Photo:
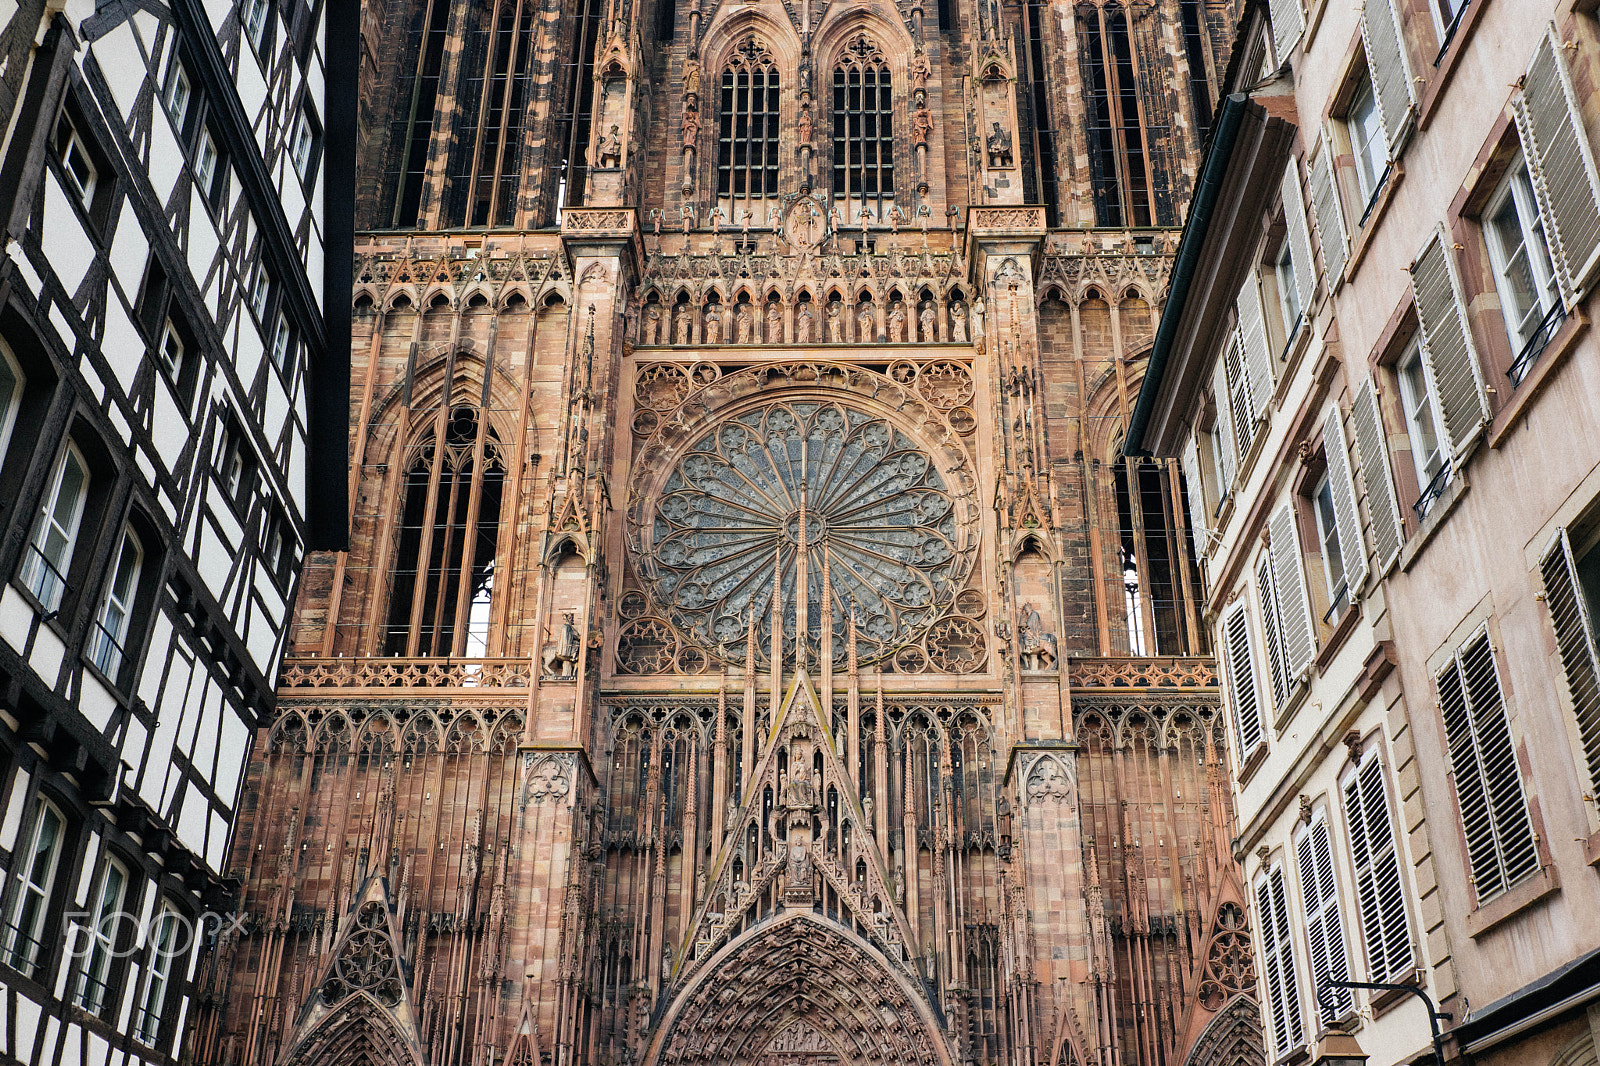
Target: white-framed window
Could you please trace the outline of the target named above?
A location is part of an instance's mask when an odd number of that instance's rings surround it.
[[[1369,73],[1363,71],[1356,83],[1344,119],[1350,142],[1352,155],[1363,210],[1379,190],[1387,165],[1389,149],[1377,100]]]
[[[125,528],[100,610],[96,619],[96,630],[91,639],[91,661],[104,676],[116,680],[124,661],[130,620],[143,562],[143,547],[133,529]]]
[[[1324,1027],[1349,1012],[1354,1005],[1351,990],[1332,986],[1329,981],[1350,981],[1349,957],[1343,926],[1326,810],[1317,806],[1309,823],[1296,831],[1294,842],[1302,900],[1312,983],[1312,1000],[1319,1020]]]
[[[269,351],[274,366],[280,370],[287,372],[292,362],[294,333],[287,317],[280,309],[273,328]]]
[[[1304,1043],[1300,990],[1294,954],[1282,862],[1276,861],[1256,879],[1255,891],[1259,937],[1263,965],[1261,985],[1267,1001],[1272,1060],[1284,1057]]]
[[[238,424],[230,417],[224,423],[219,439],[216,466],[218,478],[225,495],[234,506],[240,506],[252,486],[253,456]]]
[[[1376,745],[1340,781],[1357,898],[1368,964],[1367,980],[1387,983],[1405,977],[1416,965],[1409,931],[1404,883],[1383,766]]]
[[[1441,55],[1451,39],[1452,39],[1462,12],[1469,6],[1470,0],[1429,0],[1429,7],[1433,17],[1440,46]]]
[[[1543,318],[1561,302],[1544,223],[1540,216],[1526,161],[1519,152],[1483,214],[1484,229],[1507,333],[1514,353],[1520,353],[1539,334]]]
[[[34,977],[47,954],[41,941],[65,842],[66,823],[60,812],[47,801],[36,799],[31,823],[23,846],[18,850],[16,858],[17,875],[6,917],[4,956],[7,965],[26,976]]]
[[[22,583],[48,612],[58,609],[66,589],[66,580],[87,497],[90,478],[86,462],[76,446],[69,441],[58,458],[50,479],[21,570]]]
[[[175,384],[180,382],[184,366],[185,348],[182,337],[172,320],[169,318],[164,321],[161,336],[156,350],[164,369]]]
[[[221,156],[210,130],[202,128],[196,148],[194,160],[194,179],[202,194],[208,201],[212,201],[220,184],[219,175]]]
[[[1281,244],[1273,265],[1283,334],[1286,344],[1295,338],[1302,311],[1296,279],[1296,264],[1291,242],[1286,238]]]
[[[175,52],[169,68],[166,85],[163,95],[163,103],[174,128],[181,139],[188,126],[194,98],[191,80],[181,60]]]
[[[84,962],[78,976],[74,998],[75,1005],[91,1014],[98,1015],[107,1000],[111,964],[117,953],[115,940],[121,924],[128,880],[127,868],[113,857],[107,861],[92,901],[91,924],[83,933],[85,941],[80,948]]]
[[[241,27],[246,38],[255,52],[261,56],[267,38],[270,10],[269,0],[245,0],[241,10]]]
[[[0,462],[5,456],[20,407],[26,379],[10,348],[0,339]]]
[[[296,115],[290,137],[289,148],[291,161],[302,183],[309,184],[315,173],[318,144],[318,132],[316,122],[306,110],[301,109]]]
[[[1471,874],[1479,906],[1539,870],[1540,864],[1492,646],[1486,626],[1481,628],[1461,646],[1435,677]]]
[[[1579,535],[1567,527],[1557,531],[1540,562],[1546,605],[1555,634],[1577,728],[1579,744],[1591,796],[1600,786],[1600,633],[1595,620],[1600,617],[1600,527]]]
[[[1322,557],[1330,614],[1337,615],[1350,598],[1346,579],[1335,505],[1333,480],[1326,475],[1320,479],[1312,497],[1312,502],[1317,535]],[[1341,446],[1343,442],[1329,442],[1328,447]]]
[[[260,265],[257,269],[251,288],[251,307],[258,321],[264,325],[267,320],[267,312],[270,302],[272,290],[272,278],[265,265]]]
[[[134,1038],[147,1046],[154,1046],[160,1034],[162,1017],[170,988],[176,957],[186,949],[180,942],[180,934],[184,926],[183,919],[171,905],[163,902],[159,916],[151,928],[149,938],[149,959],[145,982],[134,1024]]]
[[[59,119],[56,132],[56,148],[59,159],[75,192],[86,208],[92,205],[99,179],[98,170],[88,146],[70,115],[64,109]]]
[[[1444,446],[1445,438],[1440,428],[1419,345],[1413,339],[1396,363],[1396,375],[1399,385],[1402,413],[1404,417],[1419,489],[1425,492],[1437,476],[1448,478],[1448,456]]]

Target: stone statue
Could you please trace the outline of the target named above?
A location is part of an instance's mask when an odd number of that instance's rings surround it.
[[[797,142],[799,146],[812,146],[814,133],[812,116],[809,104],[803,104],[797,120]]]
[[[716,305],[710,305],[704,314],[703,343],[710,345],[716,345],[721,343],[721,314]]]
[[[813,339],[812,329],[813,319],[809,304],[801,303],[795,314],[795,344],[810,344]]]
[[[937,343],[936,314],[933,303],[930,299],[922,303],[918,318],[919,319],[920,339],[923,343]]]
[[[643,344],[648,345],[656,345],[660,343],[661,313],[659,304],[651,303],[646,306],[644,316],[645,322]]]
[[[598,150],[598,166],[603,169],[608,167],[615,168],[622,166],[622,148],[618,125],[612,125],[608,134],[604,135],[601,139]]]
[[[863,810],[866,820],[870,823],[872,820],[875,807],[875,802],[874,797],[870,792],[863,798]]]
[[[926,145],[933,126],[931,113],[925,105],[919,105],[913,113],[911,123],[913,144]]]
[[[686,147],[692,147],[696,145],[699,133],[700,119],[697,107],[691,106],[686,104],[682,120],[682,144]]]
[[[1011,805],[1005,796],[1001,795],[996,805],[997,825],[997,832],[1000,843],[999,852],[1002,858],[1008,858],[1011,846],[1013,830],[1013,818]]]
[[[841,301],[830,301],[827,306],[826,316],[827,320],[827,331],[829,343],[839,344],[844,342],[842,330],[843,326],[843,317],[841,313]]]
[[[964,304],[958,301],[951,306],[951,341],[955,343],[967,343],[968,339],[967,328],[967,312]]]
[[[1003,130],[999,121],[993,121],[993,131],[987,138],[987,148],[990,167],[1010,167],[1012,163],[1012,138],[1008,131]]]
[[[771,344],[780,344],[784,342],[781,310],[777,301],[769,301],[765,315],[766,323],[766,343]]]
[[[812,809],[816,804],[815,793],[810,780],[809,772],[803,766],[797,768],[789,777],[784,786],[782,798],[783,806],[791,810],[800,809]]]
[[[547,675],[568,678],[575,677],[580,648],[580,639],[574,620],[574,612],[565,612],[556,643],[545,655],[545,671]]]
[[[747,302],[742,302],[738,305],[735,315],[737,344],[746,345],[753,343],[754,315],[750,306]]]
[[[811,857],[808,847],[796,842],[789,845],[788,854],[788,876],[790,889],[802,887],[809,892],[812,880]]]
[[[876,339],[876,326],[871,303],[862,303],[859,307],[857,314],[857,343],[870,343]]]
[[[894,870],[893,883],[894,898],[897,905],[903,905],[905,900],[905,878],[903,866],[896,865]]]
[[[1018,632],[1018,648],[1023,670],[1049,670],[1056,661],[1056,639],[1054,633],[1045,633],[1038,610],[1030,602],[1024,604],[1020,612]]]
[[[697,101],[701,88],[701,76],[699,64],[695,59],[689,59],[685,65],[685,98]]]
[[[887,317],[887,325],[888,339],[890,343],[905,343],[906,315],[902,304],[897,301],[891,305]]]
[[[931,68],[926,53],[919,47],[913,57],[910,69],[912,87],[914,94],[920,94],[919,103],[925,98],[928,79],[931,73]]]
[[[675,345],[684,346],[690,344],[690,332],[692,311],[687,304],[680,304],[675,323]]]
[[[972,343],[981,350],[984,346],[985,331],[984,326],[985,304],[983,299],[980,295],[974,299],[971,312],[971,331]]]

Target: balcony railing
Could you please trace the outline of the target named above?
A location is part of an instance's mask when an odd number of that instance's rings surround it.
[[[1426,486],[1413,506],[1414,511],[1419,521],[1425,517],[1433,505],[1451,481],[1452,466],[1450,461],[1446,460],[1440,469]]]
[[[1513,387],[1519,386],[1566,319],[1566,312],[1563,304],[1558,300],[1545,315],[1506,373]]]
[[[1092,658],[1068,657],[1069,682],[1073,688],[1127,689],[1136,688],[1185,689],[1208,688],[1217,686],[1217,673],[1214,659],[1198,657],[1167,658],[1121,657]]]
[[[437,689],[445,688],[527,689],[533,665],[529,659],[497,658],[493,659],[344,657],[324,658],[286,658],[280,673],[279,688],[284,689]]]

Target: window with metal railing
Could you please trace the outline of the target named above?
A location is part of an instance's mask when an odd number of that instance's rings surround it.
[[[23,585],[47,611],[54,612],[59,609],[68,588],[67,577],[88,492],[90,478],[87,464],[78,448],[69,441],[58,458],[47,487],[23,561],[20,575]]]
[[[36,977],[49,954],[42,940],[65,842],[66,822],[54,805],[36,798],[31,825],[16,858],[16,878],[5,916],[1,957],[8,966],[27,977]]]

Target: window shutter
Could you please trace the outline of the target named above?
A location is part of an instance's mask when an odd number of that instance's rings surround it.
[[[1294,278],[1302,314],[1309,321],[1315,284],[1315,279],[1305,204],[1302,195],[1298,165],[1291,155],[1282,184],[1282,199],[1294,268]]]
[[[1282,867],[1275,866],[1258,881],[1256,893],[1262,954],[1264,963],[1263,978],[1270,1015],[1273,1058],[1281,1058],[1297,1048],[1303,1042],[1298,983],[1293,956]]]
[[[1350,981],[1349,959],[1342,924],[1326,814],[1319,810],[1306,830],[1301,833],[1296,848],[1305,915],[1312,983],[1312,1001],[1323,1025],[1343,1015],[1354,1006],[1350,989],[1329,986],[1329,981]],[[1323,1016],[1323,999],[1332,1010],[1331,1016]]]
[[[1248,453],[1255,434],[1256,419],[1250,379],[1245,362],[1244,351],[1238,329],[1234,329],[1223,352],[1223,362],[1226,372],[1230,418],[1234,430],[1237,455],[1241,462]]]
[[[1299,0],[1270,0],[1270,15],[1276,56],[1280,65],[1285,62],[1302,35],[1304,27],[1304,19]]]
[[[1225,619],[1223,625],[1223,656],[1225,677],[1230,701],[1234,709],[1239,736],[1241,765],[1261,741],[1263,732],[1247,615],[1241,603]]]
[[[1467,322],[1459,281],[1449,253],[1449,242],[1441,226],[1409,269],[1422,333],[1422,355],[1455,456],[1459,458],[1475,439],[1489,415],[1478,359]]]
[[[1480,904],[1537,870],[1539,865],[1516,758],[1487,632],[1479,629],[1437,677],[1440,703],[1474,885]]]
[[[1206,520],[1205,494],[1200,469],[1196,440],[1192,436],[1186,441],[1181,458],[1181,463],[1187,498],[1189,522],[1197,556],[1205,555],[1205,534],[1210,524]]]
[[[1255,272],[1251,270],[1239,292],[1236,302],[1240,336],[1249,390],[1249,408],[1252,421],[1259,420],[1267,410],[1273,391],[1272,355],[1268,341],[1258,279]]]
[[[1291,687],[1291,675],[1287,668],[1279,620],[1280,615],[1272,573],[1270,552],[1264,552],[1258,561],[1256,575],[1258,597],[1262,606],[1263,627],[1266,639],[1266,657],[1268,661],[1272,697],[1275,705],[1283,705]]]
[[[1330,152],[1325,144],[1314,154],[1310,167],[1310,174],[1313,203],[1323,265],[1328,289],[1331,293],[1344,267],[1348,253],[1348,240],[1342,208],[1329,161]]]
[[[1362,31],[1371,79],[1387,141],[1390,160],[1399,158],[1405,138],[1409,135],[1415,115],[1415,88],[1407,59],[1404,53],[1399,18],[1391,0],[1364,0],[1362,12]]]
[[[1323,431],[1324,448],[1333,500],[1343,568],[1352,605],[1356,602],[1367,577],[1367,558],[1362,536],[1349,455],[1346,449],[1340,410],[1335,402],[1325,421]]]
[[[1279,620],[1287,672],[1291,685],[1308,669],[1315,654],[1315,641],[1312,621],[1304,582],[1301,551],[1291,504],[1283,504],[1269,522],[1270,552],[1272,560],[1273,582],[1279,609]]]
[[[1552,23],[1536,49],[1515,102],[1519,127],[1542,213],[1545,219],[1564,299],[1569,312],[1588,287],[1588,281],[1600,255],[1600,177],[1556,28]]]
[[[1219,488],[1219,509],[1223,499],[1231,492],[1237,468],[1238,460],[1230,413],[1231,398],[1228,386],[1226,367],[1227,352],[1215,363],[1212,386],[1220,447],[1219,464],[1222,469],[1223,483]],[[1228,347],[1233,346],[1230,339]]]
[[[1590,789],[1600,788],[1600,652],[1597,648],[1595,625],[1583,586],[1580,582],[1567,531],[1561,529],[1540,562],[1546,600],[1572,702],[1588,772]]]
[[[1388,458],[1387,439],[1383,428],[1375,391],[1369,378],[1357,391],[1352,409],[1357,450],[1371,526],[1376,565],[1380,575],[1385,572],[1398,556],[1402,541],[1400,513]]]
[[[1358,903],[1368,959],[1368,979],[1381,982],[1400,977],[1413,967],[1414,959],[1406,916],[1403,884],[1382,765],[1374,751],[1344,783],[1343,789]]]

